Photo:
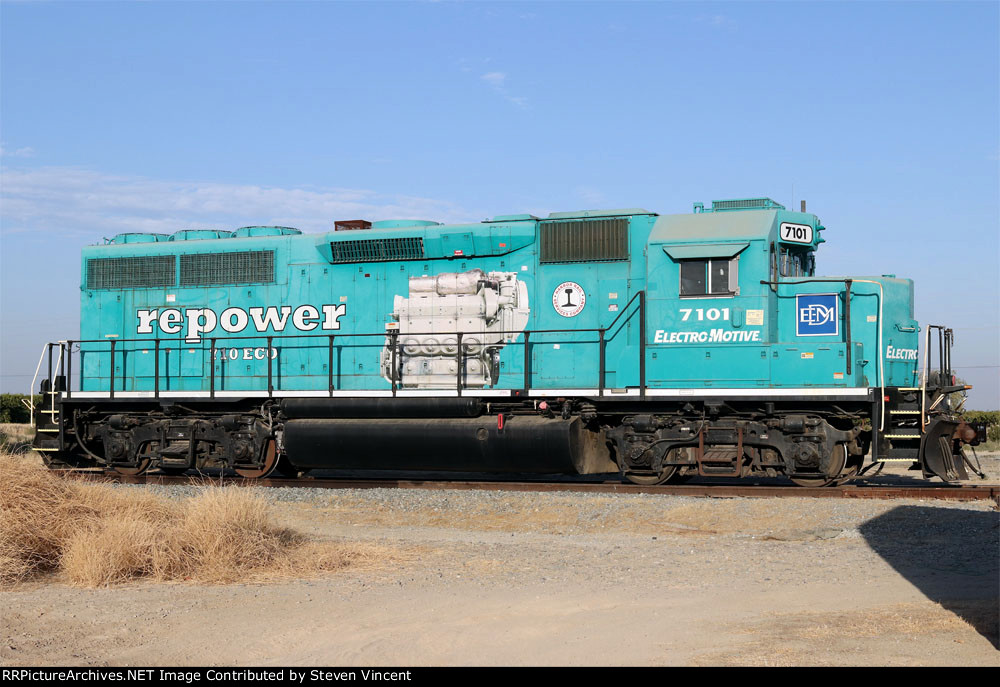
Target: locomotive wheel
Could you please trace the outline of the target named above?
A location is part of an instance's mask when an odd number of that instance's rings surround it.
[[[647,475],[632,473],[625,473],[625,476],[628,481],[638,485],[647,486],[660,485],[669,481],[675,476],[678,471],[678,466],[671,466],[663,469],[659,475]]]
[[[849,482],[859,475],[860,470],[862,466],[863,460],[863,456],[848,456],[846,460],[846,466],[842,471],[836,482],[836,486],[840,486]]]
[[[144,474],[150,466],[152,458],[152,444],[146,443],[136,455],[136,464],[133,466],[112,466],[112,470],[119,474],[129,476],[136,476]]]
[[[852,465],[845,469],[837,479],[834,486],[840,486],[849,482],[857,476],[859,468],[857,465]]]
[[[151,462],[151,458],[139,456],[135,466],[113,466],[113,471],[123,475],[132,476],[136,476],[144,474],[148,469]]]
[[[274,440],[268,440],[265,446],[263,465],[259,468],[234,468],[237,474],[246,479],[262,479],[267,477],[273,473],[278,466],[279,462]]]
[[[852,465],[850,469],[846,468],[847,451],[843,444],[836,444],[833,450],[833,458],[837,467],[836,476],[832,478],[825,475],[822,475],[816,478],[790,478],[792,482],[799,486],[806,487],[818,487],[837,486],[851,479],[857,473],[857,465]]]

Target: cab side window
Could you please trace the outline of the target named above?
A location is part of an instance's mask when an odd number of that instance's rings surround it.
[[[714,259],[684,260],[680,262],[680,296],[731,296],[736,294],[737,272],[737,259]]]
[[[784,277],[796,277],[803,276],[803,271],[800,257],[798,251],[793,251],[788,248],[783,246],[781,249],[780,264],[780,274]]]

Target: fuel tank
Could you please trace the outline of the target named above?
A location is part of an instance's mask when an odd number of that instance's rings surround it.
[[[481,415],[483,403],[477,398],[360,398],[302,398],[282,400],[280,406],[282,412],[289,419],[349,418],[430,418],[475,417]]]
[[[567,420],[530,416],[482,416],[427,419],[411,418],[320,418],[287,420],[284,427],[284,449],[290,462],[299,468],[413,470],[582,474],[617,472],[603,433],[587,429],[579,417]]]

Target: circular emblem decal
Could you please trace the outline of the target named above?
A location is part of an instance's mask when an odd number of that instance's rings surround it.
[[[554,308],[558,314],[564,317],[573,317],[579,314],[583,309],[586,302],[586,298],[584,290],[580,285],[574,282],[563,282],[557,286],[553,293],[552,302]]]

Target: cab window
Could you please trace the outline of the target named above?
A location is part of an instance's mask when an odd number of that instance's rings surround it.
[[[814,253],[810,251],[797,250],[783,246],[780,248],[779,269],[779,275],[785,277],[800,277],[813,276],[815,272],[815,262]]]
[[[680,261],[680,296],[730,296],[735,295],[737,259],[712,259],[686,260]]]

